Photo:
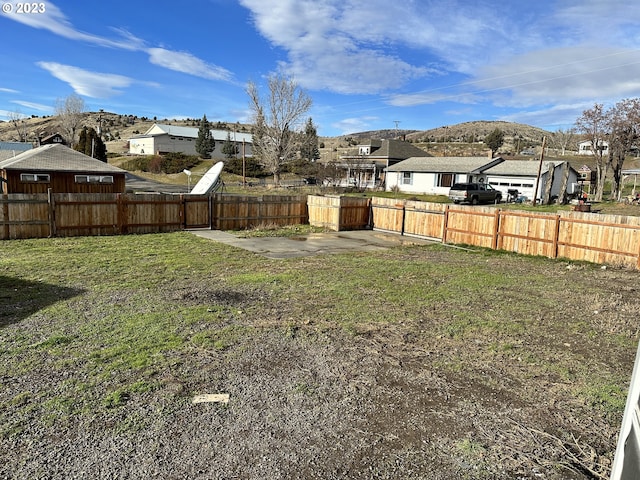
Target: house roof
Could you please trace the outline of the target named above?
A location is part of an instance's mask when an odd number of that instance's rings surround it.
[[[144,135],[139,135],[132,138],[146,138],[166,134],[179,137],[192,138],[198,138],[199,127],[192,127],[178,126],[162,124],[155,124],[151,127],[150,127]],[[218,130],[210,129],[211,133],[215,141],[226,141],[228,133],[230,135],[231,139],[240,142],[244,141],[248,143],[252,143],[252,135],[247,133],[235,132],[227,130]]]
[[[126,173],[121,169],[85,155],[61,144],[49,144],[29,150],[9,159],[0,162],[0,170],[45,171],[49,172],[56,171],[98,173]]]
[[[373,139],[367,143],[363,143],[358,146],[372,146],[372,152],[364,157],[374,159],[378,158],[399,159],[403,160],[412,157],[431,157],[430,154],[406,141],[396,140],[379,140]],[[359,153],[359,147],[342,156],[343,158],[356,157],[360,157]]]
[[[0,142],[0,151],[21,152],[29,150],[33,148],[32,144],[24,142]]]
[[[537,177],[540,166],[540,161],[524,161],[510,160],[504,162],[489,169],[485,173],[492,175],[514,176]],[[566,162],[563,161],[543,161],[542,164],[541,173],[546,173],[549,169],[548,164],[552,163],[555,169],[556,168]]]
[[[504,162],[500,156],[490,160],[486,155],[481,157],[412,157],[387,168],[387,172],[405,172],[409,171],[413,172],[436,173],[481,173],[492,166]]]

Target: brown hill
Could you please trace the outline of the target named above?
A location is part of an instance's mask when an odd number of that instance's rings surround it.
[[[85,112],[83,118],[82,125],[96,129],[100,126],[107,139],[106,144],[108,153],[121,154],[127,152],[127,142],[129,138],[146,131],[155,123],[159,123],[183,126],[198,127],[200,119],[183,119],[177,120],[173,119],[151,118],[107,112]],[[34,117],[22,119],[28,140],[36,145],[38,137],[42,138],[55,133],[64,134],[57,116],[49,116],[47,117]],[[11,121],[0,121],[0,141],[19,141],[18,131]],[[236,124],[221,122],[211,122],[212,128],[232,128]]]

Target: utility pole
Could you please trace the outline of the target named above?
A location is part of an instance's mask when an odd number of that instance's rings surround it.
[[[543,139],[542,144],[542,148],[540,158],[535,188],[534,196],[532,206],[536,206],[538,190],[543,162],[544,154],[546,143],[546,136],[544,136]]]

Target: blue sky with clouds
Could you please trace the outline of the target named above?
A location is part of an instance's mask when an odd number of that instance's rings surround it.
[[[245,91],[248,80],[262,86],[270,73],[277,72],[293,77],[314,99],[310,114],[321,135],[330,136],[368,130],[396,128],[421,130],[475,120],[505,120],[538,126],[552,131],[570,127],[581,112],[597,103],[611,104],[622,99],[640,96],[640,3],[623,0],[539,0],[533,3],[514,0],[249,0],[128,1],[82,2],[63,0],[30,3],[0,0],[0,66],[0,120],[8,120],[9,114],[53,115],[55,102],[75,92],[84,99],[87,109],[160,118],[207,117],[211,121],[248,122],[248,98]]]

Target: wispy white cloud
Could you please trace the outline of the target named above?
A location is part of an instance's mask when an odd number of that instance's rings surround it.
[[[0,92],[9,93],[19,93],[19,91],[15,90],[16,89],[4,88],[0,87]]]
[[[36,110],[44,112],[50,112],[53,110],[51,106],[32,102],[17,100],[13,100],[10,102],[24,107],[29,109]]]
[[[168,50],[161,48],[149,48],[145,50],[149,55],[149,59],[151,63],[168,69],[208,79],[215,80],[231,81],[233,76],[231,72],[221,67],[209,64],[202,60],[187,52],[179,52]]]
[[[29,15],[2,14],[7,18],[35,28],[47,30],[57,35],[71,40],[80,41],[104,47],[143,52],[148,54],[150,62],[158,66],[190,75],[213,80],[231,81],[233,76],[230,71],[218,66],[206,62],[187,52],[172,51],[164,48],[149,47],[145,41],[137,37],[127,30],[119,28],[111,28],[118,34],[118,38],[108,38],[78,30],[55,4],[47,1],[45,13]],[[82,94],[78,89],[77,93]]]
[[[96,98],[108,98],[122,93],[122,89],[131,85],[135,80],[126,76],[97,72],[93,72],[76,67],[52,62],[38,62],[37,65],[46,70],[56,78],[67,83],[80,95]]]

